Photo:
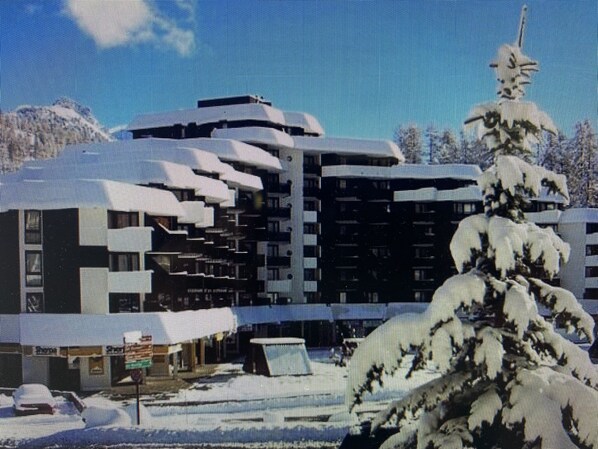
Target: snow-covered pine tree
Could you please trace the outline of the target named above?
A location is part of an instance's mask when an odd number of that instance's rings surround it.
[[[451,242],[451,252],[459,273],[446,281],[435,293],[426,313],[398,315],[375,330],[359,347],[351,360],[346,399],[350,409],[360,404],[365,394],[379,385],[403,363],[411,363],[409,374],[428,366],[436,367],[441,376],[399,398],[373,420],[372,429],[397,428],[396,432],[382,444],[383,448],[412,448],[543,449],[598,448],[598,371],[584,351],[555,332],[552,322],[557,319],[578,334],[592,341],[594,322],[569,291],[550,285],[540,278],[553,278],[569,256],[569,247],[550,229],[543,229],[526,221],[522,209],[529,197],[538,195],[544,187],[568,196],[564,177],[520,159],[529,155],[531,145],[543,129],[555,130],[551,120],[532,103],[520,101],[524,85],[538,64],[522,54],[519,45],[503,45],[494,64],[500,83],[498,102],[476,107],[468,121],[476,125],[494,155],[496,161],[478,180],[484,196],[485,213],[469,217],[461,222]],[[551,318],[540,316],[539,307],[545,308]]]
[[[453,131],[449,129],[445,129],[441,135],[440,139],[439,162],[440,164],[459,163],[460,156],[459,153],[459,145]]]
[[[428,153],[428,164],[439,164],[440,140],[440,135],[438,130],[435,125],[431,124],[427,126],[425,132],[425,136],[427,141]]]
[[[398,145],[405,157],[405,162],[416,164],[422,163],[422,133],[416,124],[410,124],[406,126],[401,126],[395,131],[393,141]]]
[[[572,203],[581,207],[594,207],[598,206],[598,143],[596,135],[588,119],[575,124],[575,132],[573,137],[570,141],[571,158],[567,158],[571,161],[571,171],[570,178],[575,178],[575,184],[571,192]]]

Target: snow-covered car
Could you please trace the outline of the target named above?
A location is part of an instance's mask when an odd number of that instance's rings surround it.
[[[36,414],[53,414],[56,406],[56,401],[47,387],[41,384],[23,384],[13,392],[14,408],[15,414],[18,416]]]

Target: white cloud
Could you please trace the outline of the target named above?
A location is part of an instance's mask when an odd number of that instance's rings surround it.
[[[64,0],[66,14],[72,18],[81,30],[92,38],[100,48],[109,48],[145,42],[150,42],[158,46],[166,46],[174,48],[181,56],[188,56],[195,49],[195,36],[193,31],[180,28],[175,21],[165,16],[153,5],[146,0]]]
[[[25,5],[25,10],[28,14],[32,15],[37,13],[41,11],[42,10],[42,6],[41,4],[33,3],[29,3]]]

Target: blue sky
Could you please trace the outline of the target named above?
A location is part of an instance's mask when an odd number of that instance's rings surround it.
[[[495,77],[488,65],[501,44],[514,42],[522,1],[501,0],[405,0],[401,1],[229,0],[127,0],[1,0],[0,5],[0,70],[1,108],[8,111],[22,104],[48,104],[64,94],[90,107],[101,122],[109,127],[130,122],[136,114],[194,107],[197,99],[251,93],[260,94],[282,109],[308,112],[316,116],[330,136],[390,138],[397,124],[414,123],[459,128],[474,104],[495,99]],[[541,69],[528,89],[527,99],[538,103],[568,135],[574,122],[588,118],[596,125],[598,105],[597,84],[597,5],[595,0],[530,0],[524,52],[540,62]]]

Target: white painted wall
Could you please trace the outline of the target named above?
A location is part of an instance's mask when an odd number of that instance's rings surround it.
[[[49,386],[49,357],[44,357],[24,356],[22,359],[22,363],[23,383],[39,383]]]
[[[80,376],[81,390],[86,391],[95,391],[110,388],[111,384],[110,359],[109,357],[103,357],[104,365],[104,374],[89,374],[89,357],[79,357],[80,369],[79,367]]]
[[[152,291],[151,279],[152,271],[148,269],[148,271],[114,272],[108,272],[108,292],[113,293],[129,293],[133,292],[146,293],[151,293]]]
[[[88,268],[82,267],[80,270],[80,293],[82,314],[105,314],[109,313],[109,301],[108,278],[109,273],[108,268]]]
[[[107,210],[102,208],[89,208],[87,209],[79,209],[79,244],[82,246],[107,246]]]

